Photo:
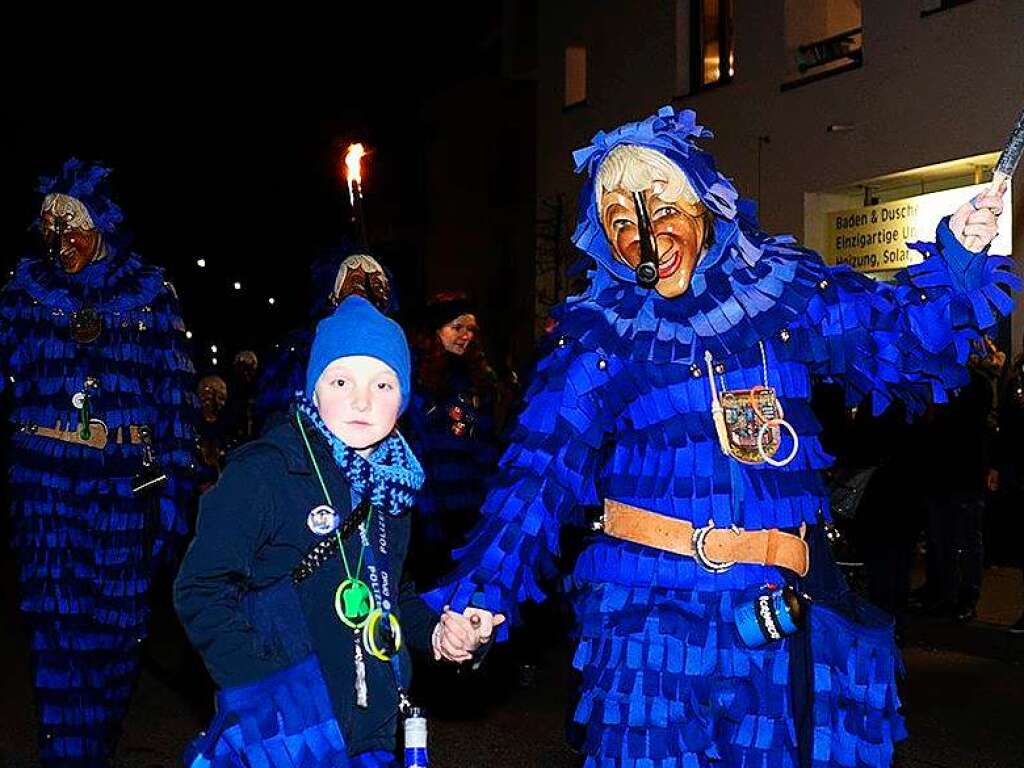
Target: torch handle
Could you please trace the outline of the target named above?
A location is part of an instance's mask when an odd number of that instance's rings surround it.
[[[1024,152],[1024,109],[1019,115],[1009,135],[1003,150],[997,162],[995,173],[1008,177],[1012,176]]]
[[[1019,114],[996,164],[991,183],[983,194],[994,195],[999,193],[1000,186],[1012,177],[1024,153],[1024,109]],[[971,251],[976,251],[982,246],[979,238],[973,236],[966,239],[964,246]]]
[[[353,179],[351,183],[352,209],[352,221],[354,225],[359,243],[359,245],[364,252],[368,252],[369,247],[366,224],[361,181]]]

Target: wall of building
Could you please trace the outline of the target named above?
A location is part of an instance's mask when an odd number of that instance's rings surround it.
[[[431,190],[430,213],[420,237],[424,268],[422,277],[424,297],[440,291],[463,290],[480,306],[479,318],[488,351],[503,358],[510,351],[518,362],[526,358],[533,342],[530,325],[522,320],[531,316],[534,274],[534,143],[523,138],[531,136],[535,125],[534,99],[536,87],[534,81],[493,75],[465,80],[434,96],[421,119],[427,133],[423,156],[425,188]]]
[[[736,1],[736,73],[733,83],[694,94],[679,93],[688,78],[689,0],[618,3],[568,1],[541,4],[539,23],[537,125],[537,187],[540,200],[579,194],[579,180],[572,175],[571,151],[586,144],[595,131],[647,116],[663,104],[692,108],[717,137],[709,146],[743,194],[758,200],[765,229],[804,237],[804,194],[828,192],[883,175],[998,150],[1024,101],[1024,48],[1019,41],[1024,19],[1022,0],[980,0],[922,18],[921,3],[862,0],[863,67],[783,92],[779,86],[793,76],[791,44],[805,20],[798,16],[787,25],[786,9],[793,13],[802,3]],[[563,108],[564,48],[571,44],[586,44],[588,60],[587,101],[571,108]],[[1017,194],[1012,215],[1017,254],[1024,255],[1024,194]],[[1018,349],[1024,329],[1024,299],[1019,299],[1013,336]],[[850,18],[849,0],[840,0],[843,20]],[[828,131],[830,125],[854,126],[850,130]]]

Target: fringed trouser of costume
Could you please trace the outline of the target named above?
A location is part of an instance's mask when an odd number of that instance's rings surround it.
[[[77,482],[15,466],[12,472],[14,543],[19,562],[21,605],[30,629],[41,760],[45,768],[90,768],[109,765],[137,675],[139,646],[145,636],[150,578],[146,511],[130,494],[128,484],[104,478]]]
[[[585,730],[585,768],[799,768],[799,738],[793,712],[793,686],[789,643],[798,642],[798,635],[754,649],[746,647],[738,635],[732,619],[734,604],[744,596],[738,591],[707,592],[597,584],[585,589],[577,602],[580,638],[573,665],[582,673],[581,697],[574,718]],[[813,669],[805,677],[814,689],[811,765],[817,768],[882,768],[891,764],[894,741],[904,736],[895,684],[898,663],[889,622],[874,628],[857,625],[821,606],[813,607],[810,624]]]

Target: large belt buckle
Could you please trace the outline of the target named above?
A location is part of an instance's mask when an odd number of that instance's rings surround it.
[[[694,552],[693,557],[699,566],[710,573],[723,573],[735,565],[737,561],[714,561],[705,552],[706,538],[716,526],[712,518],[706,526],[694,530],[691,541]],[[741,535],[740,529],[733,524],[730,529],[737,537]]]

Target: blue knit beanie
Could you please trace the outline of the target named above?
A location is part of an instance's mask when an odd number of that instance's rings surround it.
[[[312,400],[317,381],[330,363],[339,358],[349,356],[366,356],[378,359],[390,367],[397,375],[401,396],[401,413],[405,410],[411,395],[411,363],[409,347],[403,330],[395,321],[385,316],[363,297],[351,294],[343,300],[332,314],[319,322],[311,348],[306,377],[306,396]]]

